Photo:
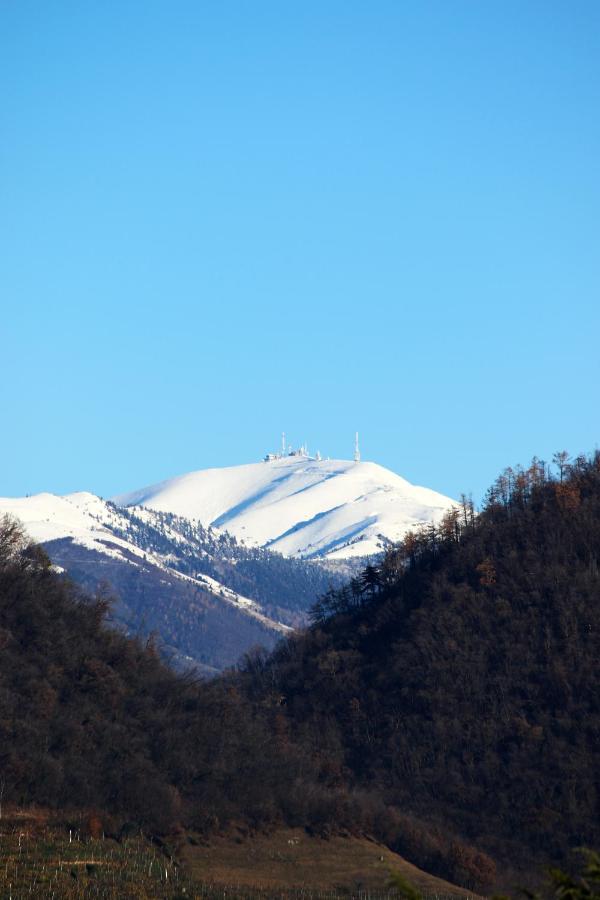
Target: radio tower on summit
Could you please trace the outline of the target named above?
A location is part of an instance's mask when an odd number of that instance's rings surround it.
[[[361,458],[360,454],[359,445],[359,436],[357,431],[355,434],[354,463],[359,463]]]

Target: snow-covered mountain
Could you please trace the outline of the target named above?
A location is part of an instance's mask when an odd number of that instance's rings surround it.
[[[306,622],[306,612],[331,583],[339,583],[343,574],[332,570],[331,564],[321,565],[288,558],[264,549],[241,546],[233,537],[220,529],[208,528],[172,514],[138,507],[121,508],[90,493],[82,492],[61,496],[46,493],[20,498],[0,498],[0,517],[7,513],[19,519],[30,537],[44,546],[54,564],[91,593],[107,585],[117,602],[112,614],[114,622],[128,632],[144,636],[153,633],[159,634],[164,651],[177,662],[215,669],[234,664],[241,654],[255,644],[271,646],[284,632]]]
[[[70,540],[77,545],[136,567],[151,565],[175,578],[194,583],[202,589],[219,596],[221,601],[232,604],[249,616],[255,618],[266,626],[282,633],[288,630],[286,625],[272,620],[264,614],[259,603],[238,593],[202,571],[202,563],[199,559],[194,573],[182,571],[178,556],[201,556],[191,539],[178,530],[177,525],[164,523],[158,515],[147,510],[122,511],[91,493],[79,492],[65,496],[44,493],[24,498],[0,498],[0,515],[7,513],[19,518],[32,540],[47,545],[60,540]],[[139,533],[144,524],[159,530],[170,542],[163,553],[150,550],[140,539]],[[172,553],[174,545],[178,553]]]
[[[451,499],[424,487],[414,486],[398,475],[374,463],[315,459],[304,456],[288,456],[254,464],[197,471],[114,497],[115,504],[124,507],[135,505],[172,513],[226,530],[247,544],[273,549],[289,557],[345,559],[379,553],[387,544],[400,540],[406,531],[421,524],[439,520],[453,503]]]
[[[107,582],[117,602],[113,610],[114,624],[141,636],[157,632],[167,653],[180,663],[192,662],[214,670],[233,664],[244,651],[257,644],[272,646],[287,629],[305,624],[308,609],[332,586],[338,585],[362,564],[361,558],[379,552],[417,525],[438,520],[453,503],[449,498],[413,484],[376,464],[313,459],[301,454],[271,459],[262,463],[194,472],[106,501],[86,491],[61,496],[45,493],[23,498],[0,498],[0,516],[7,512],[21,520],[32,539],[43,544],[54,564],[92,593]]]

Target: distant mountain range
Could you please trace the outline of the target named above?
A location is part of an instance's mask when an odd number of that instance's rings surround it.
[[[116,497],[110,502],[85,491],[62,496],[45,493],[23,498],[0,498],[0,514],[9,513],[21,520],[31,538],[44,545],[53,563],[88,590],[110,592],[116,599],[112,619],[129,634],[158,634],[162,650],[178,665],[194,664],[209,672],[234,664],[243,652],[257,643],[270,648],[287,630],[305,624],[307,611],[328,588],[337,586],[359,568],[366,557],[380,552],[417,524],[438,520],[453,502],[429,489],[416,487],[376,464],[312,459],[305,456],[292,456],[255,464],[195,472]]]

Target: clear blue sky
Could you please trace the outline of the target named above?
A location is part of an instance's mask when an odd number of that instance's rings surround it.
[[[600,2],[511,0],[233,2],[103,0],[99,2],[21,0],[0,4],[0,495],[87,489],[106,496],[196,468],[254,461],[278,443],[281,430],[330,456],[350,457],[355,429],[361,432],[363,456],[448,494],[482,493],[502,467],[565,447],[575,454],[598,445],[600,363]]]

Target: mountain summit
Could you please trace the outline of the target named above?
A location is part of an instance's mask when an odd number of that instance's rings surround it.
[[[413,485],[398,475],[375,463],[312,458],[304,455],[292,455],[253,464],[197,471],[111,498],[118,507],[141,506],[199,521],[204,525],[223,528],[247,544],[261,546],[295,557],[341,559],[377,553],[419,524],[438,521],[453,503],[448,497],[426,488]]]

